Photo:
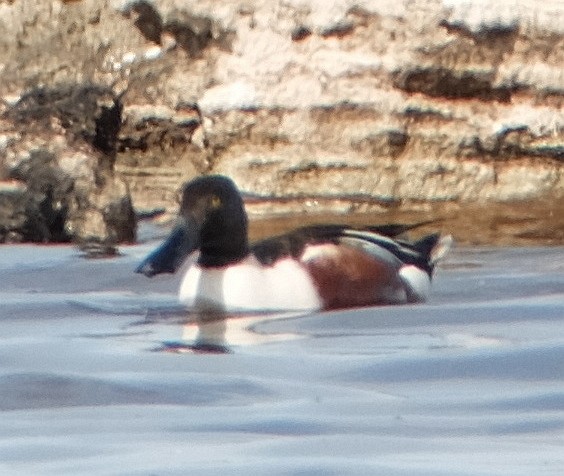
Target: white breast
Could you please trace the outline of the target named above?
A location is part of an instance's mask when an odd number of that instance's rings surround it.
[[[223,268],[203,268],[195,264],[189,268],[180,286],[179,299],[181,303],[195,309],[214,309],[230,311],[246,311],[317,310],[321,308],[320,298],[307,273],[298,263],[290,259],[283,259],[270,266],[263,266],[252,256],[239,263]]]

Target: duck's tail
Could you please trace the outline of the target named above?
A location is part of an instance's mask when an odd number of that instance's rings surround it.
[[[413,264],[419,265],[423,269],[431,276],[436,264],[445,259],[449,252],[453,244],[453,237],[450,235],[441,236],[438,232],[434,234],[427,235],[420,239],[409,244],[411,248],[415,252],[418,259],[413,261]]]
[[[432,248],[429,256],[430,258],[430,263],[433,267],[439,262],[444,260],[449,253],[454,244],[454,240],[451,234],[440,237]]]
[[[408,302],[421,302],[426,301],[430,293],[431,281],[433,272],[435,265],[446,257],[453,243],[453,239],[451,235],[440,236],[440,234],[428,235],[410,245],[415,253],[419,260],[405,261],[405,265],[401,267],[399,274],[405,285]]]

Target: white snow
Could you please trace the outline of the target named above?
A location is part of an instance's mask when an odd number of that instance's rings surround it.
[[[493,124],[492,131],[495,135],[507,131],[525,128],[533,134],[537,136],[548,135],[556,135],[560,129],[564,129],[564,112],[555,108],[544,107],[532,108],[526,105],[514,105],[506,110],[501,116],[499,120]]]
[[[201,110],[207,113],[223,111],[235,109],[245,109],[259,106],[255,89],[253,85],[243,81],[239,81],[230,84],[217,86],[211,88],[206,91],[199,103]]]
[[[513,0],[497,2],[494,9],[490,0],[442,0],[443,6],[451,9],[450,21],[458,22],[466,26],[472,31],[478,32],[484,28],[499,27],[505,28],[520,25],[526,27],[562,33],[563,29],[564,10],[562,0],[547,0],[540,2],[533,0]]]
[[[135,265],[154,243],[122,248],[123,256],[107,260],[85,260],[71,247],[3,246],[0,250],[0,474],[13,475],[178,475],[195,474],[218,475],[372,474],[397,475],[562,475],[564,458],[564,248],[472,248],[455,250],[437,272],[429,304],[372,308],[310,315],[251,316],[230,319],[220,327],[233,352],[226,354],[197,354],[181,352],[197,332],[197,327],[176,304],[179,275],[149,279],[133,273]]]

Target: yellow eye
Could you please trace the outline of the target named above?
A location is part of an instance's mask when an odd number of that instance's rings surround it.
[[[222,204],[221,200],[217,195],[213,195],[210,200],[210,205],[212,209],[216,209],[220,208]]]

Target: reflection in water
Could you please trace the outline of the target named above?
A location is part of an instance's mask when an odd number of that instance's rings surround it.
[[[230,353],[233,346],[246,345],[255,345],[301,338],[300,334],[284,333],[268,334],[260,333],[255,330],[256,325],[268,320],[285,319],[301,315],[301,313],[253,314],[236,314],[213,311],[184,314],[181,319],[176,318],[171,321],[170,316],[160,313],[147,316],[146,324],[153,324],[166,323],[181,326],[180,339],[176,341],[164,341],[155,351],[179,353]]]

